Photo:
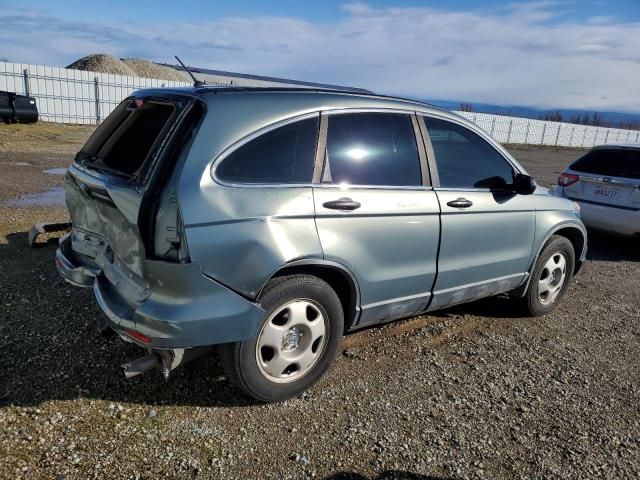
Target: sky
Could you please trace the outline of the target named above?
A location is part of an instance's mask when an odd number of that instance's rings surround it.
[[[547,108],[569,108],[605,111],[640,112],[640,0],[552,0],[508,2],[493,0],[405,1],[339,1],[305,2],[289,0],[224,2],[199,0],[162,1],[140,0],[90,2],[75,0],[0,0],[0,58],[22,63],[64,66],[89,53],[109,53],[119,57],[140,57],[159,62],[171,62],[176,53],[189,65],[232,71],[362,87],[381,93],[413,97]]]

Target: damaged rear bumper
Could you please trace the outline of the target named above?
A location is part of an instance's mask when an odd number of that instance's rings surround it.
[[[76,256],[72,250],[68,233],[60,239],[60,245],[56,252],[55,259],[56,267],[63,278],[68,282],[75,286],[82,287],[92,287],[94,283],[96,276],[99,272],[99,268],[93,266],[81,261],[80,257]]]
[[[61,238],[59,248],[56,253],[56,265],[63,278],[73,285],[94,288],[96,300],[105,315],[105,324],[123,338],[151,350],[187,349],[218,344],[248,340],[256,337],[264,311],[257,305],[202,274],[197,263],[182,264],[145,260],[144,268],[148,294],[147,299],[134,304],[118,291],[117,285],[112,284],[100,267],[90,265],[72,251],[69,235]]]

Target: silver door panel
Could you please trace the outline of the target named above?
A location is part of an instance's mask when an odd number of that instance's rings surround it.
[[[356,187],[316,186],[314,190],[317,228],[325,259],[343,264],[353,272],[361,289],[361,303],[363,307],[363,321],[370,322],[396,314],[403,316],[419,311],[433,286],[436,270],[436,255],[439,239],[439,207],[435,193],[430,189],[423,188],[394,190]],[[351,212],[341,212],[323,207],[324,202],[335,200],[346,197],[361,203],[361,207]],[[413,296],[420,297],[406,302],[401,299]]]
[[[505,192],[501,193],[478,190],[454,190],[436,189],[442,209],[442,240],[439,257],[438,274],[431,310],[492,294],[486,293],[516,287],[523,279],[530,260],[536,225],[535,205],[532,197]],[[462,197],[471,201],[473,206],[463,209],[448,206],[447,203]]]

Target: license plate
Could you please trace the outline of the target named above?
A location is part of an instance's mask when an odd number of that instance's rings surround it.
[[[599,187],[594,188],[594,195],[601,198],[605,198],[610,199],[612,200],[616,198],[618,194],[618,191]]]

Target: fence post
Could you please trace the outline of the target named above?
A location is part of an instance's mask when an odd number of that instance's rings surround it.
[[[620,138],[621,130],[619,130],[617,131],[616,142],[619,142]]]
[[[476,124],[477,125],[476,121],[477,115],[474,115],[472,119],[472,123]]]
[[[507,143],[510,143],[512,128],[513,120],[510,120],[509,126],[507,139]]]
[[[530,121],[527,121],[525,136],[525,140],[524,143],[527,144],[528,144],[528,140],[530,125]]]
[[[491,129],[491,133],[490,133],[492,137],[494,135],[495,121],[495,115],[492,119]]]
[[[28,70],[26,67],[23,71],[24,83],[25,94],[26,96],[30,96],[30,84]]]
[[[626,142],[628,143],[630,138],[631,131],[629,130],[628,130]]]
[[[584,144],[586,139],[586,135],[588,127],[586,125],[583,132],[583,138],[581,143],[581,147],[584,147]]]
[[[558,126],[555,141],[555,146],[558,146],[559,137],[560,133],[561,126],[559,123]]]
[[[599,128],[596,128],[596,131],[594,137],[592,146],[595,146],[597,142],[597,138],[599,134]]]
[[[544,145],[544,143],[546,131],[547,124],[545,122],[543,125],[543,129],[541,137],[541,141],[540,144],[543,145]]]
[[[607,127],[605,138],[604,144],[607,144],[608,143],[608,139],[610,131]]]
[[[640,130],[636,135],[636,143],[639,143],[640,137]]]
[[[97,76],[94,79],[95,102],[96,110],[96,124],[99,124],[101,120],[100,115],[100,103],[99,84],[99,80]]]
[[[573,125],[571,130],[569,139],[568,146],[572,146],[573,136],[575,129],[575,125]]]

